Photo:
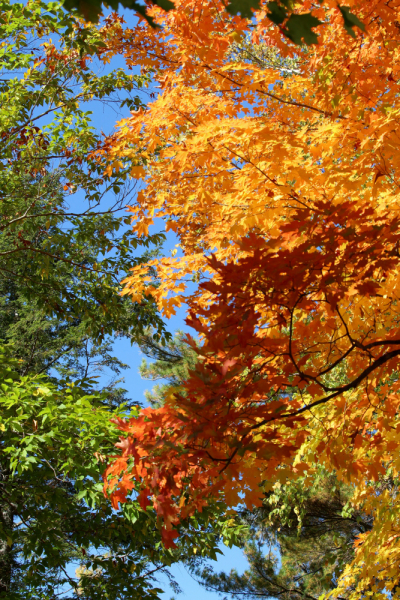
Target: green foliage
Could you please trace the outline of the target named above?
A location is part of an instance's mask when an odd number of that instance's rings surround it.
[[[102,491],[102,474],[119,437],[110,417],[135,415],[135,403],[119,407],[123,392],[113,380],[101,394],[93,389],[97,381],[89,378],[98,368],[110,368],[116,378],[125,365],[111,354],[114,336],[122,334],[134,340],[151,324],[158,336],[167,335],[153,303],[134,304],[120,297],[120,281],[132,265],[149,257],[136,258],[139,242],[128,228],[129,218],[123,208],[135,192],[125,169],[108,177],[93,155],[100,141],[91,122],[93,103],[133,107],[141,105],[137,92],[147,83],[146,78],[129,75],[120,69],[98,76],[102,50],[109,41],[108,28],[84,27],[75,16],[66,16],[59,5],[34,2],[24,5],[3,3],[0,8],[1,51],[0,112],[0,343],[1,347],[0,396],[0,596],[9,600],[49,600],[60,594],[64,598],[113,599],[158,597],[153,577],[181,555],[163,551],[154,514],[142,511],[133,499],[122,511],[114,512]],[[162,235],[144,240],[145,246],[162,242]],[[215,544],[210,533],[204,546],[212,553]],[[188,526],[188,545],[192,528]],[[73,386],[73,378],[82,380]]]
[[[293,3],[288,0],[280,0],[280,3],[273,0],[267,4],[268,11],[267,15],[270,20],[281,28],[282,33],[297,45],[304,43],[308,45],[318,43],[318,35],[311,29],[323,23],[310,13],[297,14],[291,13]]]
[[[227,6],[227,10],[230,14],[235,15],[239,14],[244,18],[251,19],[253,16],[253,11],[260,9],[260,0],[230,0]]]
[[[345,6],[339,6],[338,7],[343,17],[344,22],[344,26],[348,34],[355,38],[356,36],[354,29],[354,27],[357,27],[363,31],[365,31],[365,26],[357,17],[357,16],[351,13],[349,7]]]
[[[116,336],[124,336],[131,340],[136,339],[146,316],[151,323],[151,316],[154,306],[150,304],[151,312],[144,306],[134,304],[127,299],[122,300],[115,290],[115,297],[119,304],[116,314],[111,310],[108,314],[108,321],[113,333],[98,337],[82,315],[72,307],[73,318],[65,318],[55,315],[49,315],[32,294],[27,295],[25,282],[22,276],[26,268],[26,263],[21,259],[15,259],[13,267],[15,276],[3,273],[0,277],[0,344],[11,344],[14,357],[19,359],[18,371],[21,375],[32,374],[48,374],[55,382],[60,378],[84,378],[90,376],[103,376],[112,374],[112,380],[106,385],[107,393],[107,402],[111,407],[126,399],[119,375],[129,366],[113,355],[113,345]],[[71,283],[71,278],[60,278],[59,284],[67,288]],[[90,249],[90,239],[85,250]],[[90,309],[95,312],[96,305]],[[97,318],[101,319],[101,312]],[[135,405],[139,403],[136,398]]]
[[[323,23],[309,12],[305,14],[291,14],[286,23],[284,30],[283,29],[284,34],[296,44],[300,45],[304,43],[308,45],[318,43],[318,36],[312,29]]]
[[[162,570],[161,555],[151,556],[157,537],[147,516],[138,506],[130,505],[124,514],[114,513],[102,492],[101,474],[118,438],[117,432],[110,420],[111,413],[103,406],[102,397],[93,393],[91,380],[84,380],[77,384],[61,380],[57,387],[45,377],[20,377],[16,370],[19,364],[3,351],[1,355],[0,386],[1,422],[1,495],[3,503],[12,511],[14,526],[8,529],[0,522],[1,539],[7,539],[12,584],[5,597],[9,600],[51,598],[63,589],[69,589],[64,598],[125,598],[155,598],[151,580],[145,573],[154,569]],[[113,416],[124,414],[122,406]],[[135,523],[135,538],[131,537]]]
[[[268,17],[273,23],[277,25],[281,25],[287,17],[287,13],[286,12],[285,7],[279,4],[275,0],[271,0],[267,5],[268,13]]]
[[[124,208],[135,193],[126,168],[107,176],[94,155],[101,139],[92,125],[92,108],[94,103],[110,104],[117,109],[126,104],[141,106],[140,97],[131,95],[147,84],[146,77],[127,74],[120,68],[99,76],[98,69],[103,49],[112,34],[97,27],[84,28],[74,16],[66,16],[58,4],[47,5],[35,0],[26,6],[16,4],[0,6],[0,32],[3,43],[0,59],[1,76],[0,87],[0,250],[2,279],[18,281],[19,293],[29,300],[35,299],[38,308],[68,324],[79,318],[92,338],[99,339],[116,330],[129,327],[131,335],[152,324],[160,335],[164,334],[164,326],[151,301],[146,300],[132,311],[119,295],[121,281],[131,267],[142,260],[135,255],[139,245],[159,244],[164,236],[158,235],[138,241],[128,226],[131,221]]]
[[[5,541],[8,550],[1,555],[0,572],[0,596],[12,600],[50,600],[63,591],[63,598],[70,599],[86,598],[90,600],[136,598],[140,599],[157,598],[160,591],[154,584],[154,576],[162,571],[167,577],[166,565],[198,555],[215,559],[217,551],[218,532],[225,531],[227,539],[235,539],[235,529],[223,519],[217,504],[182,525],[179,545],[176,550],[165,550],[162,545],[155,514],[152,510],[143,510],[135,500],[135,495],[118,511],[114,511],[103,493],[102,475],[105,465],[115,452],[115,444],[121,434],[109,418],[118,416],[133,418],[138,411],[122,405],[110,412],[104,395],[93,391],[93,381],[87,378],[77,382],[59,380],[57,385],[44,376],[19,376],[18,362],[10,356],[9,348],[0,351],[0,415],[0,489],[2,501],[0,509],[0,539]],[[1,583],[8,566],[11,584],[5,593]],[[212,519],[217,533],[210,525]],[[8,510],[8,520],[3,517]]]
[[[323,23],[311,14],[313,12],[298,14],[292,12],[294,6],[302,3],[291,0],[271,0],[267,5],[268,12],[267,15],[272,22],[280,27],[283,34],[293,42],[298,45],[305,44],[309,45],[318,43],[318,36],[312,29]],[[228,12],[234,15],[239,14],[245,18],[252,18],[252,10],[256,10],[260,8],[260,0],[231,0],[227,7]],[[365,29],[364,25],[355,15],[351,13],[349,7],[337,4],[344,20],[344,26],[347,32],[354,37],[356,35],[353,28],[357,27],[364,31]],[[323,4],[323,0],[319,0],[319,4]]]

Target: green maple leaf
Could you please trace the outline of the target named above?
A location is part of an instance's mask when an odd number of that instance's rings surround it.
[[[267,16],[271,21],[277,25],[280,25],[286,19],[287,15],[285,8],[280,5],[274,0],[267,4],[268,11]]]
[[[344,27],[349,35],[350,35],[354,38],[357,36],[353,28],[357,27],[363,31],[365,31],[365,25],[359,20],[357,16],[350,12],[350,8],[346,6],[342,6],[338,5],[338,7],[343,17],[344,23]]]
[[[260,9],[260,0],[231,0],[228,4],[226,9],[230,14],[235,15],[239,14],[244,18],[252,19],[253,15],[252,9],[256,10]]]
[[[285,29],[283,31],[284,35],[294,42],[295,44],[300,45],[303,43],[309,45],[318,43],[318,35],[311,29],[323,23],[309,12],[305,14],[292,14],[286,23]]]

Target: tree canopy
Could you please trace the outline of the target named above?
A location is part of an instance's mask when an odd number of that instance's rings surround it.
[[[0,596],[7,600],[86,599],[156,598],[160,591],[155,577],[161,572],[170,577],[167,566],[199,549],[199,554],[215,556],[219,532],[210,528],[210,517],[221,513],[219,506],[182,525],[180,547],[172,551],[162,547],[157,514],[152,509],[142,510],[133,491],[123,511],[114,512],[102,489],[102,471],[115,454],[118,431],[112,419],[137,415],[139,401],[128,397],[117,381],[97,381],[98,370],[105,367],[117,374],[126,365],[112,354],[112,345],[118,335],[138,340],[151,324],[155,343],[169,337],[152,299],[136,304],[120,297],[120,282],[133,262],[147,261],[164,238],[158,234],[141,239],[127,226],[131,221],[124,204],[137,193],[125,170],[107,175],[94,154],[105,137],[95,129],[93,106],[111,105],[118,110],[141,105],[140,95],[149,79],[108,66],[102,58],[122,22],[116,15],[94,27],[73,16],[66,16],[60,5],[35,1],[28,4],[3,4],[0,11],[1,48],[0,117],[0,335],[1,359],[0,388]],[[219,531],[226,527],[221,517]]]
[[[262,506],[253,510],[238,508],[233,517],[240,532],[237,542],[243,550],[243,562],[249,565],[241,575],[235,567],[228,572],[217,572],[206,557],[192,557],[187,566],[194,579],[208,590],[228,596],[247,598],[283,598],[290,600],[304,597],[315,600],[336,587],[338,579],[343,570],[354,558],[354,543],[359,534],[372,530],[374,516],[352,507],[353,487],[338,480],[334,473],[329,473],[315,464],[315,472],[311,481],[305,476],[283,484],[276,482],[271,490],[264,494]],[[159,384],[145,394],[151,406],[162,406],[170,390],[184,382],[196,361],[196,353],[185,341],[183,332],[179,332],[165,347],[154,342],[151,336],[145,337],[141,343],[141,350],[154,362],[144,359],[140,369],[142,377],[152,380],[164,380]],[[391,477],[387,477],[380,483],[379,490],[397,485]]]
[[[302,0],[273,0],[266,3],[267,10],[266,15],[270,22],[278,26],[283,35],[297,44],[316,44],[319,36],[312,30],[322,23],[313,13],[313,7],[309,2]],[[100,0],[65,0],[64,5],[66,9],[77,12],[87,20],[97,21],[102,11],[104,4],[118,10],[119,5],[134,11],[143,18],[153,27],[158,27],[151,13],[151,7],[158,7],[168,12],[179,8],[179,3],[168,0],[150,0],[144,5],[134,0],[114,0],[104,3]],[[253,12],[261,9],[261,0],[228,0],[224,5],[230,15],[237,15],[250,20],[253,16]],[[354,28],[365,29],[364,23],[360,21],[356,14],[352,13],[349,7],[336,3],[343,19],[343,25],[348,34],[355,38]],[[321,5],[325,0],[318,0]],[[294,7],[301,11],[293,11]]]
[[[251,565],[242,577],[197,570],[204,583],[224,593],[281,597],[396,598],[400,595],[399,414],[399,225],[398,194],[399,0],[352,0],[345,6],[333,1],[259,1],[158,0],[144,4],[123,0],[141,16],[130,28],[116,12],[97,24],[83,21],[76,11],[95,22],[102,10],[99,0],[45,4],[36,0],[25,5],[4,3],[0,9],[1,50],[0,55],[0,339],[1,355],[0,490],[0,593],[7,599],[52,600],[54,596],[94,598],[157,597],[153,576],[176,560],[216,557],[219,535],[229,544],[241,537]],[[111,354],[112,341],[120,334],[138,342],[153,362],[142,365],[142,375],[167,380],[147,396],[151,406],[140,410],[136,398],[121,404],[124,394],[117,384],[96,384],[90,374],[93,359],[117,372],[125,365]],[[132,112],[112,134],[95,131],[92,110],[97,103]],[[193,334],[171,339],[162,319],[186,305]],[[161,255],[162,234],[148,235],[157,218],[179,239],[170,256]],[[145,103],[143,93],[148,85],[156,90]],[[265,552],[266,541],[280,557]],[[113,58],[126,64],[114,69]]]
[[[219,496],[230,506],[257,506],[273,485],[305,477],[305,486],[312,480],[317,462],[353,488],[352,507],[374,516],[373,529],[357,534],[354,560],[343,569],[331,596],[355,598],[371,592],[376,598],[399,594],[399,508],[397,495],[400,338],[398,324],[398,120],[399,44],[398,3],[351,1],[351,10],[366,27],[351,37],[343,30],[341,9],[332,1],[317,6],[319,44],[295,47],[269,21],[264,3],[251,22],[228,15],[223,4],[184,0],[170,13],[152,9],[161,30],[152,30],[142,21],[117,44],[131,61],[153,71],[162,91],[149,106],[128,118],[97,156],[118,168],[134,150],[148,158],[144,172],[146,186],[131,209],[136,234],[144,234],[155,216],[162,217],[179,238],[181,254],[134,266],[123,291],[135,301],[144,293],[153,298],[167,316],[185,301],[189,308],[188,322],[201,337],[200,347],[187,338],[200,359],[183,384],[170,391],[159,409],[145,408],[140,417],[119,424],[128,437],[120,441],[121,455],[106,471],[106,483],[116,507],[131,485],[141,486],[140,503],[152,503],[165,524],[164,542],[171,543],[177,523]],[[255,61],[234,50],[242,40],[268,48],[270,60]],[[156,270],[160,285],[154,286],[149,269]],[[379,487],[390,476],[396,485]],[[127,471],[127,461],[134,457],[134,466]],[[199,282],[194,292],[186,283]]]
[[[134,262],[142,260],[134,252],[141,242],[126,225],[131,223],[124,206],[137,192],[123,171],[107,177],[92,156],[103,138],[94,127],[92,114],[94,106],[112,106],[117,110],[142,104],[138,93],[147,85],[147,77],[130,74],[119,68],[101,74],[102,54],[113,41],[113,28],[118,27],[118,18],[110,19],[104,27],[87,27],[78,18],[66,16],[60,5],[32,2],[26,7],[18,4],[2,7],[0,28],[3,44],[2,51],[0,99],[1,161],[0,177],[1,229],[0,251],[2,280],[10,282],[16,281],[26,297],[35,299],[39,308],[67,322],[78,318],[99,338],[117,329],[134,328],[138,331],[152,323],[160,335],[165,329],[151,302],[132,310],[119,296],[120,280]],[[142,240],[145,247],[163,240],[156,235]]]

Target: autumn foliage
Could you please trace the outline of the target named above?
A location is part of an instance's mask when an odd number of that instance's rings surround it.
[[[315,5],[314,15],[325,23],[318,28],[319,44],[305,47],[292,46],[260,10],[251,22],[226,14],[222,3],[197,0],[182,0],[170,14],[152,9],[163,29],[152,30],[144,23],[119,37],[129,61],[153,72],[162,89],[146,111],[134,112],[104,149],[116,170],[140,149],[141,161],[134,163],[131,175],[145,178],[145,189],[131,209],[134,230],[143,236],[156,215],[179,237],[178,255],[137,266],[125,283],[125,292],[138,302],[144,292],[152,296],[167,317],[184,301],[189,307],[188,322],[203,340],[196,369],[182,387],[166,398],[162,409],[145,409],[140,417],[119,425],[128,435],[121,438],[121,454],[108,469],[106,481],[116,507],[134,487],[143,506],[152,502],[160,518],[166,544],[171,544],[180,521],[215,497],[223,497],[229,507],[243,502],[249,507],[260,503],[264,490],[305,473],[311,476],[317,462],[354,485],[353,506],[375,515],[373,530],[359,536],[354,562],[345,569],[333,596],[357,598],[366,593],[375,597],[400,596],[400,504],[395,491],[400,469],[400,374],[400,249],[399,190],[400,172],[399,115],[400,45],[399,1],[354,0],[347,3],[367,29],[350,37],[343,28],[341,14],[334,0]],[[188,280],[200,282],[193,293],[186,290]],[[313,2],[302,2],[298,11],[313,10]],[[150,269],[156,269],[160,285],[154,285]],[[376,482],[392,481],[377,492]]]

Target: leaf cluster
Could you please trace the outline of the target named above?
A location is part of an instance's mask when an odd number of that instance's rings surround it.
[[[159,558],[152,555],[157,536],[146,514],[131,505],[123,514],[114,513],[102,492],[101,474],[105,463],[113,453],[113,447],[118,438],[118,432],[110,420],[110,410],[104,407],[104,399],[92,391],[93,382],[87,379],[76,383],[61,380],[56,385],[43,376],[21,376],[14,370],[19,364],[3,349],[1,376],[1,489],[2,505],[1,538],[7,540],[9,568],[12,572],[12,585],[6,596],[10,599],[31,598],[51,598],[62,590],[65,598],[92,597],[124,598],[127,593],[136,598],[154,598],[154,591],[148,571],[163,569]],[[10,511],[15,525],[11,527],[3,515]],[[122,405],[113,416],[124,414]],[[132,537],[135,522],[135,538]]]
[[[75,17],[67,16],[58,5],[32,2],[26,7],[18,4],[4,5],[0,14],[0,30],[3,41],[2,49],[0,93],[0,145],[2,158],[0,162],[0,251],[3,280],[18,281],[19,289],[29,301],[34,299],[38,308],[68,324],[79,319],[95,339],[117,330],[137,328],[138,332],[152,323],[160,336],[165,330],[150,299],[131,310],[119,296],[120,282],[132,266],[142,260],[135,255],[138,247],[161,243],[163,236],[157,235],[140,241],[128,227],[130,219],[124,211],[126,201],[135,194],[135,187],[130,185],[127,170],[107,177],[93,155],[101,139],[93,127],[90,107],[97,102],[122,107],[134,92],[147,84],[147,77],[127,74],[121,69],[116,69],[105,75],[98,75],[91,65],[100,60],[102,50],[110,43],[109,34],[95,27],[85,29]],[[86,44],[84,53],[76,47],[83,34]],[[137,95],[131,100],[140,105],[141,99]]]

